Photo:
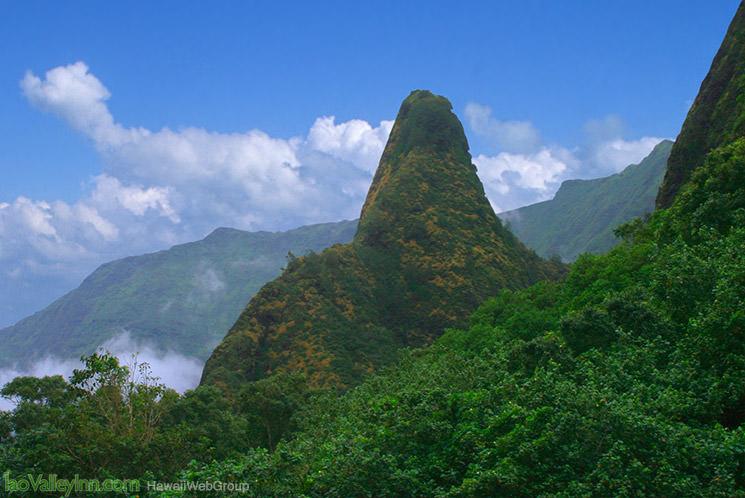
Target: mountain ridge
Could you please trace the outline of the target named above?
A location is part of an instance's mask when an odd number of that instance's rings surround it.
[[[147,342],[161,350],[170,350],[189,356],[204,359],[239,314],[246,296],[254,293],[267,281],[279,274],[289,251],[300,254],[321,250],[332,243],[350,241],[358,222],[353,220],[304,226],[283,232],[249,232],[225,227],[217,228],[201,240],[176,245],[168,249],[142,255],[126,257],[103,264],[84,279],[80,285],[43,309],[0,331],[0,364],[8,365],[25,356],[27,362],[47,355],[75,359],[84,354],[90,354],[99,346],[124,330],[128,330],[134,339]]]
[[[671,152],[667,170],[656,200],[657,207],[665,208],[670,206],[681,187],[690,177],[692,172],[702,165],[707,154],[713,149],[745,135],[745,83],[745,10],[745,3],[741,2],[728,28],[722,43],[701,86],[684,122]]]
[[[612,233],[616,227],[634,218],[648,214],[654,210],[657,191],[666,169],[666,163],[673,143],[666,139],[656,146],[640,163],[630,165],[620,172],[606,177],[584,180],[567,180],[562,183],[554,198],[498,214],[521,240],[544,258],[559,256],[563,261],[572,262],[583,252],[600,253],[610,250],[620,240]]]

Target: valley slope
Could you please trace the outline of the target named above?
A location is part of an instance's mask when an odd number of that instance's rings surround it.
[[[169,250],[117,260],[103,265],[85,279],[82,284],[41,311],[0,332],[0,366],[25,365],[47,355],[68,359],[91,353],[98,347],[119,334],[126,333],[136,342],[149,344],[159,350],[170,350],[188,356],[205,359],[239,315],[246,299],[254,294],[265,283],[278,275],[287,263],[288,251],[300,255],[313,251],[319,251],[333,244],[350,241],[357,227],[356,220],[307,226],[284,232],[249,232],[221,227],[202,240],[175,246]]]
[[[665,177],[657,198],[657,206],[663,208],[670,206],[681,187],[689,178],[694,169],[702,165],[707,153],[711,150],[745,135],[745,44],[745,5],[741,4],[713,61],[709,72],[703,81],[671,152]]]
[[[638,164],[630,165],[619,173],[607,177],[588,180],[566,180],[552,199],[499,214],[500,218],[509,224],[510,229],[528,246],[545,258],[558,256],[565,262],[574,261],[581,253],[605,253],[620,241],[613,232],[616,227],[634,218],[651,213],[654,209],[656,195],[666,169],[667,160],[673,143],[666,140],[657,145],[649,155]]]

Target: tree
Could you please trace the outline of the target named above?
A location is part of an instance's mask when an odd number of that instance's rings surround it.
[[[255,440],[259,445],[270,449],[274,449],[280,439],[293,429],[293,416],[298,408],[302,406],[308,394],[307,382],[301,374],[281,372],[247,385],[242,391],[240,397],[240,411],[255,428]]]

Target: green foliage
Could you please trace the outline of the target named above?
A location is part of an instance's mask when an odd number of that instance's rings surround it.
[[[713,151],[708,155],[702,166],[693,173],[687,188],[683,189],[669,215],[673,221],[668,228],[668,239],[681,234],[688,241],[700,241],[710,238],[709,231],[714,230],[719,233],[725,233],[731,227],[741,226],[745,220],[745,193],[741,187],[745,182],[745,171],[742,167],[745,157],[745,137]]]
[[[260,444],[260,440],[252,438],[256,431],[245,418],[237,414],[234,406],[217,387],[209,386],[201,386],[196,389],[188,391],[175,402],[171,409],[164,414],[162,430],[175,433],[179,437],[173,442],[177,445],[174,450],[182,464],[194,459],[202,462],[233,457],[253,446]]]
[[[67,381],[60,376],[37,378],[20,376],[4,386],[0,394],[16,403],[11,412],[0,412],[0,467],[18,476],[29,474],[56,474],[62,478],[71,478],[76,475],[86,478],[141,479],[143,490],[148,480],[173,480],[187,465],[239,457],[265,441],[264,427],[253,426],[256,417],[271,417],[267,422],[285,430],[290,426],[282,410],[263,411],[250,406],[241,408],[256,414],[248,417],[228,402],[222,392],[214,387],[201,387],[182,396],[167,388],[150,375],[149,365],[135,361],[129,366],[120,365],[117,359],[109,354],[96,353],[84,359],[84,367],[74,372]],[[297,389],[292,392],[293,379],[284,378],[277,386],[286,400],[296,399]],[[267,396],[278,394],[270,389],[262,391],[263,385],[255,390]],[[282,434],[272,434],[277,442]],[[256,399],[246,396],[247,403]]]
[[[248,384],[240,392],[240,411],[246,415],[247,424],[253,428],[255,445],[273,449],[283,436],[287,435],[294,427],[293,416],[298,409],[305,404],[308,394],[307,382],[303,375],[297,374],[280,373]]]
[[[607,312],[603,309],[589,307],[565,317],[560,324],[560,333],[569,348],[576,354],[580,354],[592,349],[607,349],[618,337],[614,324],[610,319]]]
[[[385,164],[378,170],[354,243],[291,260],[281,278],[263,287],[213,356],[203,386],[181,397],[152,380],[146,367],[125,368],[108,355],[92,355],[71,378],[15,379],[0,393],[18,403],[11,413],[0,413],[0,466],[16,472],[249,483],[249,496],[527,496],[745,496],[745,176],[745,139],[733,141],[710,152],[669,208],[618,229],[624,241],[606,255],[583,255],[573,264],[567,279],[521,288],[527,282],[560,273],[560,267],[538,262],[497,222],[487,229],[480,221],[493,219],[480,200],[483,193],[467,171],[472,165],[454,160],[464,142],[443,143],[457,127],[441,123],[445,101],[418,91],[410,97],[412,108],[424,104],[420,113],[405,110],[434,135],[436,144],[428,147],[425,136],[397,121]],[[434,169],[457,171],[446,180],[464,191],[477,211],[447,212],[459,202],[432,178],[421,184],[423,149]],[[371,369],[389,365],[342,395],[333,390],[306,390],[306,386],[345,386]],[[493,296],[472,314],[470,323],[456,316],[486,294]],[[448,330],[425,349],[405,349],[437,337],[444,326]],[[480,244],[471,260],[461,241]],[[439,211],[434,219],[423,215],[432,204]],[[410,188],[418,182],[426,193],[418,195]],[[429,204],[438,188],[443,202]],[[399,149],[397,136],[412,145]]]
[[[461,159],[468,158],[468,147],[462,126],[458,120],[452,118],[452,106],[446,98],[433,94],[426,90],[415,90],[403,102],[396,120],[407,125],[400,125],[397,130],[397,136],[394,141],[395,146],[388,148],[386,161],[395,161],[396,157],[407,154],[413,151],[428,151],[438,154],[447,154],[456,150]]]
[[[449,330],[427,349],[407,351],[395,366],[371,377],[338,400],[319,397],[302,411],[299,431],[272,452],[250,452],[242,458],[202,466],[194,465],[182,474],[185,478],[223,478],[251,482],[257,496],[745,496],[745,268],[745,227],[736,215],[745,189],[743,145],[739,142],[712,153],[670,210],[655,213],[647,223],[636,222],[625,227],[625,241],[605,256],[581,256],[563,283],[542,283],[520,291],[503,290],[473,313],[469,328]]]
[[[40,312],[0,332],[0,365],[28,364],[47,355],[65,358],[75,358],[92,353],[103,343],[126,330],[135,341],[148,343],[157,348],[173,350],[184,355],[205,359],[234,322],[249,298],[267,282],[276,277],[287,262],[283,255],[290,253],[302,254],[351,240],[357,225],[356,220],[312,225],[284,232],[247,232],[224,228],[218,229],[201,241],[176,246],[166,251],[118,260],[104,265],[91,274],[81,285]]]
[[[312,387],[346,388],[356,384],[368,374],[395,361],[400,348],[427,345],[447,328],[466,325],[468,316],[484,299],[503,289],[523,288],[539,280],[557,278],[565,272],[560,262],[544,262],[504,228],[489,204],[470,157],[464,131],[448,100],[425,91],[415,91],[403,102],[364,205],[357,232],[351,244],[334,246],[322,252],[291,260],[282,276],[268,284],[254,297],[205,366],[202,382],[235,391],[245,382],[259,380],[280,372],[301,372]]]
[[[745,4],[741,3],[707,75],[701,85],[700,91],[690,109],[674,147],[671,152],[667,170],[657,198],[657,206],[665,208],[671,206],[678,193],[690,178],[693,171],[701,165],[710,151],[745,136]]]
[[[157,383],[150,375],[146,364],[134,364],[132,369],[121,366],[115,358],[105,354],[95,354],[85,360],[85,368],[75,371],[68,382],[59,376],[42,378],[20,377],[7,384],[2,390],[2,395],[15,401],[17,407],[6,416],[11,432],[4,442],[4,467],[15,474],[38,473],[53,473],[70,475],[111,476],[113,472],[119,477],[137,476],[145,465],[150,463],[161,472],[177,468],[178,462],[170,467],[164,457],[170,453],[167,435],[157,432],[158,421],[174,402],[177,394]]]
[[[654,210],[655,197],[666,169],[667,162],[673,143],[666,140],[657,145],[647,157],[638,164],[628,166],[622,172],[607,177],[590,180],[570,180],[563,183],[552,200],[542,202],[500,214],[501,219],[508,221],[511,230],[527,245],[543,257],[557,256],[566,261],[574,261],[582,252],[604,253],[616,245],[623,234],[616,234],[614,229],[625,222],[647,215]]]

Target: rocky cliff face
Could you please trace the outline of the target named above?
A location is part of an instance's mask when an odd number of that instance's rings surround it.
[[[711,67],[689,112],[670,155],[667,171],[657,197],[657,208],[669,207],[680,188],[690,177],[692,171],[702,165],[706,154],[713,149],[745,135],[745,54],[745,3],[741,3],[722,44],[714,59]]]
[[[252,301],[207,362],[202,382],[230,386],[241,382],[260,379],[279,371],[303,371],[312,385],[345,387],[356,383],[365,374],[394,360],[399,347],[427,345],[447,327],[464,325],[470,313],[483,300],[503,288],[521,288],[541,279],[556,277],[562,273],[562,266],[541,260],[505,229],[491,208],[472,163],[463,129],[448,100],[427,91],[414,91],[403,103],[361,213],[358,230],[351,244],[335,246],[317,254],[291,261],[283,275],[265,286]]]

